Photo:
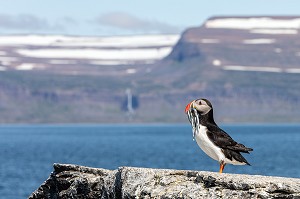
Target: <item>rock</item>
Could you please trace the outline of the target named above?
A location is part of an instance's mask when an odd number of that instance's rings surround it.
[[[63,164],[54,164],[54,170],[49,177],[36,191],[32,193],[29,199],[82,198],[90,199],[95,198],[107,199],[114,198],[185,198],[278,198],[300,198],[300,179],[295,178],[291,178],[251,175],[229,174],[225,173],[221,174],[212,172],[157,169],[125,167],[121,167],[117,170],[107,170],[99,168],[91,168],[82,166]]]
[[[95,198],[116,198],[119,196],[114,194],[120,192],[114,190],[116,185],[116,175],[118,175],[118,171],[112,171],[108,170],[74,165],[62,164],[54,164],[54,171],[51,173],[49,178],[34,192],[33,192],[29,198],[33,199],[42,198],[49,198],[53,199],[60,198],[64,199],[71,198],[86,198],[90,199]]]

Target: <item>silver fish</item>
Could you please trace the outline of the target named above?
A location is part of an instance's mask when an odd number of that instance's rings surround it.
[[[200,122],[198,114],[196,109],[192,109],[187,112],[188,118],[192,126],[193,138],[193,142],[195,139],[195,135],[198,129]]]

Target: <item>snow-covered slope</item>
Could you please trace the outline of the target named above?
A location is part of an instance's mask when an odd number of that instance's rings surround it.
[[[291,30],[300,29],[300,18],[282,18],[260,17],[241,17],[237,18],[231,17],[227,17],[225,18],[217,18],[209,20],[205,23],[205,27],[208,28],[214,28],[235,29],[280,29],[287,30],[285,29]]]
[[[29,70],[40,68],[48,68],[52,65],[75,65],[79,63],[81,64],[96,65],[116,65],[141,64],[147,64],[152,63],[165,57],[171,52],[172,48],[179,39],[179,35],[156,35],[134,36],[102,37],[82,37],[51,35],[14,35],[12,36],[0,36],[0,63],[2,71],[6,69]]]
[[[53,46],[76,47],[108,47],[106,48],[115,47],[129,48],[136,47],[134,48],[143,47],[148,47],[171,46],[175,44],[178,39],[180,35],[149,35],[127,36],[123,36],[101,37],[89,37],[54,35],[11,35],[7,36],[0,36],[0,46],[19,46],[23,45],[38,46]]]

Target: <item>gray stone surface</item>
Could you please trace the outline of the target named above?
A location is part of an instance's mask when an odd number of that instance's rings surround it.
[[[122,167],[117,170],[108,170],[74,165],[60,164],[54,164],[54,169],[49,178],[28,198],[32,199],[45,198],[49,199],[68,198],[99,198],[103,199],[110,198],[171,198],[245,198],[300,198],[300,179],[251,175],[229,174],[225,173],[221,174],[212,172],[196,171],[175,170],[140,168],[126,167]]]

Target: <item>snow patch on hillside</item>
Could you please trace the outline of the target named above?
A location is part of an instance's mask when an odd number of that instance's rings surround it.
[[[215,66],[221,66],[222,62],[220,60],[216,59],[214,60],[213,60],[212,64]]]
[[[130,48],[128,47],[135,48],[147,47],[166,46],[172,46],[179,40],[180,36],[181,35],[147,35],[143,36],[134,36],[112,37],[90,38],[77,39],[77,40],[56,43],[55,46],[70,47],[82,46],[89,47],[115,47]]]
[[[254,39],[244,40],[243,43],[246,44],[270,44],[275,43],[276,40],[274,39],[268,39],[263,38],[259,39]]]
[[[254,66],[245,66],[231,65],[227,65],[229,66],[224,66],[223,69],[226,70],[244,71],[249,71],[266,72],[273,72],[277,73],[279,72],[283,72],[283,70],[279,68],[273,67]]]
[[[56,35],[57,36],[51,35],[13,35],[9,36],[1,36],[0,39],[0,45],[5,46],[12,46],[27,45],[40,46],[51,45],[55,43],[65,42],[69,40],[70,41],[71,41],[77,38],[75,37],[64,36]]]
[[[32,70],[37,66],[35,64],[31,63],[25,63],[21,64],[15,67],[17,68],[14,69],[19,70]]]
[[[219,43],[221,42],[217,39],[201,39],[201,43],[207,43],[205,44],[213,43],[211,44],[215,43]]]
[[[290,69],[286,69],[285,72],[290,73],[300,73],[300,68],[288,68]]]
[[[0,46],[20,46],[24,45],[35,46],[46,46],[69,47],[117,47],[122,48],[127,47],[144,47],[167,46],[173,46],[179,39],[181,35],[153,35],[133,36],[95,37],[82,37],[51,35],[50,36],[44,35],[16,35],[12,36],[0,36]]]
[[[135,74],[136,73],[136,69],[130,68],[131,69],[127,69],[126,72],[128,74]]]
[[[251,32],[249,33],[264,34],[298,34],[298,30],[294,29],[253,29],[249,31]]]
[[[57,60],[53,59],[55,60],[50,60],[49,62],[50,64],[59,65],[70,65],[78,63],[75,61],[77,60]]]
[[[232,17],[234,18],[220,18],[209,20],[205,23],[205,27],[208,28],[215,28],[236,29],[260,29],[258,28],[265,29],[300,29],[300,18],[284,19],[276,19],[268,17],[262,17],[240,18],[236,18]]]
[[[96,65],[104,65],[108,66],[121,65],[125,65],[134,64],[134,62],[133,61],[119,60],[98,60],[94,61],[89,61],[89,64]]]
[[[300,73],[300,69],[298,68],[291,68],[283,69],[275,67],[257,66],[249,66],[231,65],[226,65],[228,66],[223,66],[223,70],[240,71],[257,72],[264,72],[281,73]]]
[[[172,48],[170,47],[161,47],[163,48],[129,49],[88,49],[90,48],[84,49],[54,49],[50,48],[46,49],[18,49],[16,52],[23,56],[31,57],[36,58],[57,58],[79,59],[114,60],[155,60],[160,59],[166,56],[171,52]]]

